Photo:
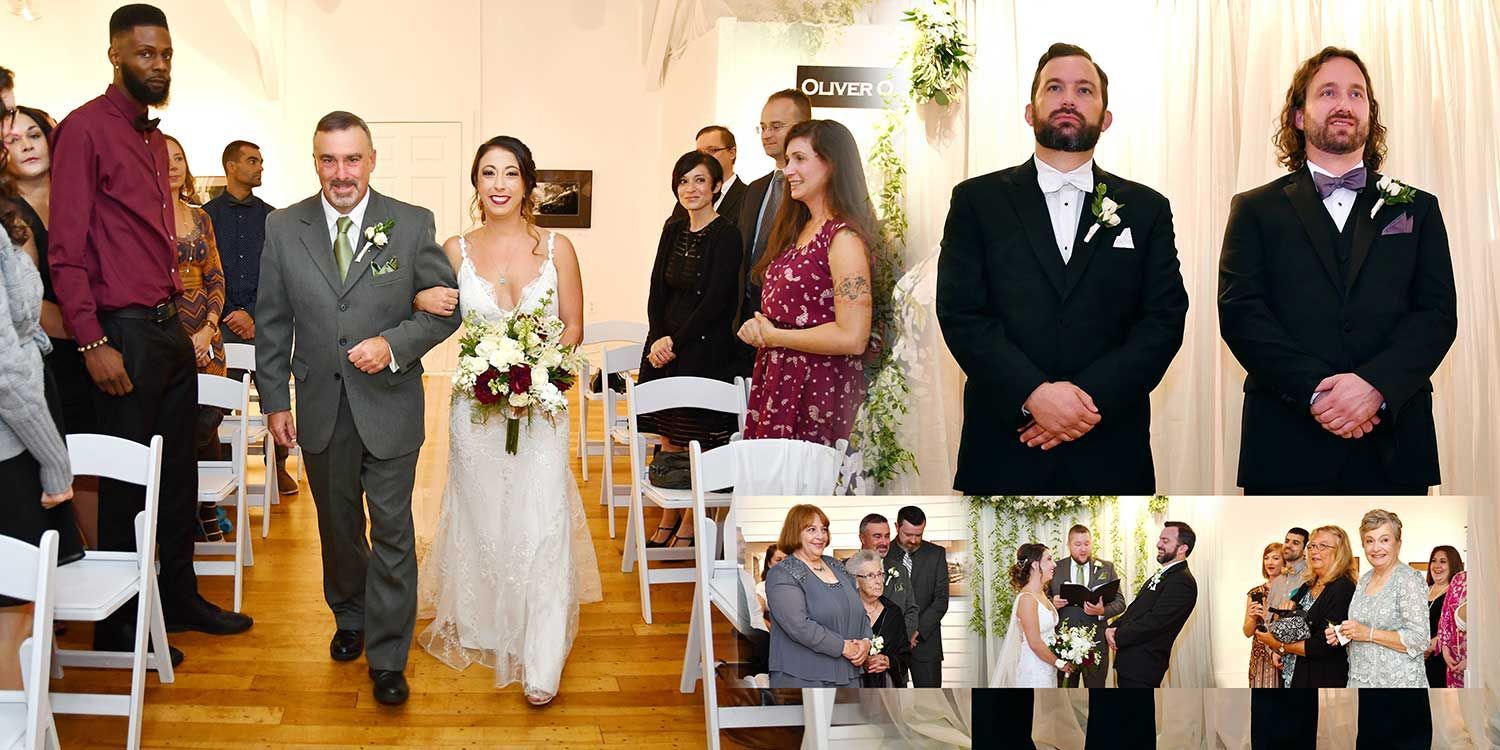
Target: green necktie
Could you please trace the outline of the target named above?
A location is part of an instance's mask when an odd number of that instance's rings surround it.
[[[352,224],[352,220],[346,216],[341,216],[336,221],[337,234],[334,244],[334,251],[340,279],[345,280],[350,266],[352,262],[353,252],[347,233]]]

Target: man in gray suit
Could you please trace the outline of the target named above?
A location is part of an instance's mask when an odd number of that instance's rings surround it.
[[[301,440],[318,515],[325,596],[337,623],[329,654],[337,661],[355,660],[369,643],[367,660],[377,702],[390,705],[402,704],[410,693],[403,674],[415,622],[418,579],[411,502],[418,453],[425,436],[421,356],[456,331],[460,319],[412,312],[416,291],[434,286],[457,288],[455,273],[435,239],[434,217],[428,210],[397,201],[368,189],[377,158],[368,126],[357,115],[336,111],[320,119],[313,138],[314,160],[322,187],[320,194],[268,215],[261,266],[256,349],[262,408],[277,442],[289,448]],[[287,375],[297,378],[299,420],[293,425]],[[366,502],[369,516],[369,538],[366,542]]]
[[[1081,607],[1071,606],[1060,596],[1063,583],[1075,583],[1094,588],[1119,578],[1111,561],[1093,559],[1091,531],[1083,525],[1074,525],[1068,532],[1067,542],[1069,557],[1058,564],[1049,588],[1049,592],[1059,613],[1061,623],[1070,626],[1093,626],[1102,661],[1100,665],[1089,670],[1082,676],[1083,686],[1091,688],[1104,688],[1109,667],[1109,650],[1104,636],[1108,621],[1124,612],[1127,605],[1123,591],[1118,591],[1111,600],[1085,604]],[[1059,674],[1059,687],[1079,687],[1080,674],[1075,671],[1066,675]]]
[[[946,551],[943,547],[922,540],[926,522],[925,513],[917,506],[905,506],[899,510],[897,517],[897,539],[886,558],[886,570],[895,569],[905,576],[916,606],[906,609],[906,626],[911,638],[912,656],[910,671],[913,687],[942,687],[942,639],[940,623],[948,608],[949,596]]]

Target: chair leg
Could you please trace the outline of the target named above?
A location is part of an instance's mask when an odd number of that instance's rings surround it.
[[[697,597],[703,595],[702,589],[695,582],[694,593],[694,605],[691,610],[690,617],[690,625],[683,659],[682,674],[679,687],[679,691],[684,694],[693,693],[695,684],[701,676],[700,671],[702,667],[700,661],[701,649],[699,634],[699,610],[696,605]]]
[[[140,602],[137,607],[129,697],[129,708],[126,746],[130,750],[139,750],[142,730],[145,680],[148,658],[147,645],[155,607],[142,606]],[[157,651],[157,658],[170,664],[170,651]],[[154,580],[150,585],[154,594]]]
[[[253,564],[253,560],[249,556],[249,551],[251,534],[248,530],[248,498],[242,495],[239,499],[236,515],[234,584],[233,611],[237,613],[242,611],[245,570],[248,565]]]
[[[605,506],[608,519],[608,532],[611,539],[616,538],[615,499],[615,490],[613,470],[614,446],[614,441],[610,432],[612,425],[607,419],[605,423],[606,432],[604,441],[603,470],[604,477],[601,486],[601,503]]]
[[[653,624],[650,594],[650,579],[649,560],[647,551],[642,508],[643,500],[640,494],[632,490],[631,497],[632,518],[635,527],[633,539],[636,550],[636,558],[643,618],[646,624]]]
[[[626,527],[624,531],[625,537],[622,558],[621,572],[628,573],[633,571],[637,555],[637,551],[634,544],[636,521],[636,517],[632,509],[627,505],[627,516]]]
[[[700,651],[701,667],[700,665],[701,686],[704,698],[706,731],[708,732],[707,747],[711,750],[716,750],[720,747],[719,734],[719,724],[716,685],[715,658],[713,649],[711,621],[712,607],[707,598],[707,591],[694,597],[694,616],[699,622],[689,639],[695,639],[702,644]]]
[[[152,615],[150,627],[150,633],[153,652],[158,655],[153,663],[153,667],[157,672],[159,684],[172,684],[175,680],[174,668],[171,662],[168,638],[165,629],[163,611],[159,593],[154,579],[151,583],[150,597],[152,608]]]
[[[579,429],[577,442],[578,454],[581,465],[581,475],[585,483],[589,481],[588,424],[589,399],[587,397],[587,378],[583,377],[582,382],[576,385],[578,390],[576,391],[579,413]],[[587,374],[586,366],[582,373]]]
[[[261,537],[265,539],[269,534],[272,500],[279,497],[278,473],[277,472],[274,439],[268,432],[264,439],[265,469],[265,480],[263,484],[265,491],[263,497],[263,513]]]
[[[802,746],[803,750],[828,750],[833,710],[834,688],[806,688],[802,690],[805,733]]]

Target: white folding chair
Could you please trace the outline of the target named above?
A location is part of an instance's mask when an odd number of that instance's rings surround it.
[[[590,386],[592,367],[590,362],[585,358],[578,374],[576,406],[579,414],[578,453],[581,464],[583,481],[587,482],[589,478],[589,457],[604,453],[610,439],[610,430],[619,418],[614,406],[617,396],[609,389],[608,374],[601,374],[601,386],[599,391],[594,391]],[[585,324],[583,337],[579,346],[584,349],[602,344],[620,342],[643,344],[650,330],[646,323],[616,320],[609,320]],[[589,401],[604,401],[604,439],[597,441],[588,438]],[[611,537],[615,536],[611,525]]]
[[[129,717],[126,748],[136,750],[140,747],[146,669],[156,670],[160,683],[172,683],[174,679],[156,574],[156,538],[162,451],[162,436],[153,436],[149,446],[116,437],[91,434],[74,434],[66,436],[74,476],[98,476],[145,487],[144,508],[134,519],[137,552],[88,551],[83,560],[58,568],[55,587],[57,620],[98,622],[138,598],[133,653],[57,650],[53,678],[62,678],[62,667],[125,668],[132,670],[129,695],[105,694],[52,693],[53,713],[122,716]]]
[[[247,495],[252,504],[260,507],[263,511],[261,537],[268,537],[271,517],[270,506],[280,503],[280,490],[276,468],[275,443],[266,425],[265,415],[259,413],[259,396],[252,377],[250,401],[256,407],[257,413],[248,416],[249,433],[247,438],[250,454],[263,456],[264,480],[259,483],[247,482]],[[254,345],[238,343],[224,343],[227,370],[242,370],[252,373],[256,370]],[[237,425],[226,422],[219,430],[220,441],[225,444],[233,444]],[[288,452],[297,456],[299,482],[302,476],[302,455],[300,446],[295,446]]]
[[[691,491],[660,488],[648,482],[645,455],[646,442],[638,430],[638,415],[674,408],[696,408],[735,414],[740,432],[744,428],[746,413],[743,385],[739,377],[732,383],[697,377],[668,377],[640,384],[627,380],[627,442],[630,456],[630,507],[626,530],[627,538],[621,572],[631,572],[638,562],[642,612],[645,622],[652,623],[650,587],[653,583],[693,583],[693,570],[689,568],[650,569],[649,560],[694,560],[694,550],[689,548],[647,548],[642,505],[648,501],[660,508],[691,509],[693,505]],[[726,507],[731,499],[729,493],[710,493],[706,501],[712,507]],[[711,544],[707,539],[698,539],[696,545]]]
[[[737,440],[704,453],[696,440],[689,444],[692,507],[700,543],[696,546],[695,587],[680,692],[691,693],[702,678],[709,747],[718,748],[720,728],[804,724],[804,712],[794,707],[719,707],[714,682],[716,660],[713,648],[712,613],[716,608],[737,631],[749,635],[757,619],[763,621],[750,576],[731,541],[738,527],[734,503],[730,503],[721,534],[709,512],[711,489],[733,486],[735,495],[827,495],[834,490],[847,443],[841,440],[833,447],[800,440],[772,439],[764,440]],[[702,543],[715,538],[723,540],[719,545]]]
[[[50,530],[43,534],[37,547],[16,539],[0,536],[0,569],[7,572],[0,580],[0,594],[34,603],[32,635],[20,645],[19,651],[23,689],[19,691],[0,691],[0,747],[15,750],[59,749],[59,742],[51,708],[49,690],[54,618],[54,580],[57,567],[59,536],[58,531]]]
[[[619,507],[628,507],[628,502],[623,502],[628,496],[629,488],[615,484],[613,469],[618,447],[626,445],[630,431],[623,418],[617,417],[617,406],[621,399],[615,391],[606,387],[603,396],[605,418],[603,448],[603,475],[600,492],[600,503],[607,506],[609,536],[613,539],[615,535],[615,510]],[[643,344],[629,344],[605,350],[601,370],[601,382],[607,382],[611,374],[620,374],[628,383],[633,380],[631,373],[637,370],[643,355]],[[653,436],[646,439],[649,444],[659,440]]]
[[[225,377],[207,374],[198,374],[199,405],[219,408],[236,412],[225,415],[224,424],[233,423],[235,432],[229,461],[198,461],[198,500],[200,504],[216,505],[233,503],[236,509],[234,540],[229,542],[195,542],[194,570],[199,575],[228,575],[234,578],[233,612],[241,612],[243,599],[244,568],[253,564],[252,537],[248,527],[248,507],[246,479],[246,468],[248,461],[248,404],[250,376],[247,372],[238,382]],[[200,560],[195,558],[202,555],[221,557],[232,555],[234,560]]]

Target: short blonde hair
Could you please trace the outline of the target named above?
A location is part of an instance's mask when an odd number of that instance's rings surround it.
[[[1279,556],[1283,556],[1284,563],[1284,544],[1279,542],[1273,542],[1264,547],[1260,563],[1260,573],[1263,578],[1266,578],[1265,565],[1265,557],[1274,550]]]
[[[1322,580],[1323,583],[1330,583],[1339,578],[1346,578],[1352,582],[1357,580],[1353,554],[1347,533],[1342,528],[1335,525],[1320,526],[1311,533],[1313,537],[1325,533],[1334,537],[1336,541],[1333,551],[1333,558]],[[1316,583],[1317,579],[1310,564],[1306,574],[1308,581]]]
[[[1384,525],[1390,525],[1398,542],[1402,540],[1402,522],[1396,513],[1380,509],[1374,509],[1369,511],[1363,516],[1359,530],[1361,536]]]
[[[791,555],[802,546],[801,537],[802,530],[816,517],[826,528],[829,524],[829,520],[826,514],[817,506],[810,504],[799,504],[792,507],[788,512],[778,539],[778,546],[786,555]]]

